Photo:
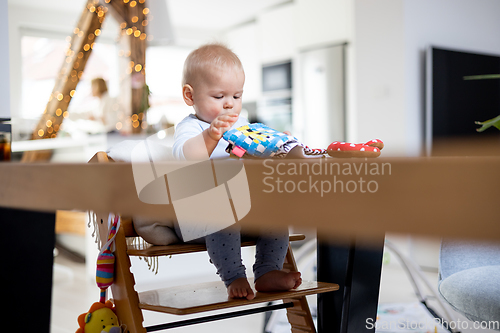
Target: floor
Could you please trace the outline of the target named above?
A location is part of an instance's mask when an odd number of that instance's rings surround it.
[[[76,263],[59,254],[55,257],[53,287],[51,333],[73,333],[77,328],[76,319],[81,312],[85,312],[92,303],[98,300],[99,291],[94,281],[87,277],[85,265]],[[401,266],[393,261],[383,265],[380,293],[380,305],[418,303],[410,282]],[[205,333],[215,332],[234,332],[236,327],[239,333],[263,333],[265,314],[258,314],[214,322],[173,329],[169,331],[177,333],[192,333],[199,332],[202,326]],[[191,318],[186,316],[179,317],[144,311],[145,322],[146,326],[172,321],[182,320]],[[437,283],[437,272],[426,272],[425,274],[432,283]],[[285,322],[284,327],[278,325],[272,333],[289,332]],[[462,333],[472,333],[479,332],[478,330],[463,330]],[[377,332],[401,332],[396,330],[377,330]],[[480,332],[488,333],[497,331],[481,330]],[[314,303],[314,298],[310,298],[310,304]],[[427,331],[411,331],[415,332],[425,332]],[[433,333],[434,329],[427,332]],[[459,320],[465,320],[462,316]]]

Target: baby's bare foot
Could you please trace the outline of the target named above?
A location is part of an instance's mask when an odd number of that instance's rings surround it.
[[[246,298],[249,300],[254,299],[255,295],[251,287],[246,278],[239,278],[234,281],[228,286],[227,290],[229,298]]]
[[[274,270],[267,273],[262,276],[255,281],[255,287],[257,291],[265,292],[276,291],[284,291],[297,288],[302,283],[301,274],[300,272],[286,272],[278,270]]]

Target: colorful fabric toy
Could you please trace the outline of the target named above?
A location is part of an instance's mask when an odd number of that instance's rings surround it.
[[[106,292],[108,287],[111,286],[114,280],[114,268],[115,258],[112,252],[112,246],[118,230],[120,226],[120,218],[118,215],[114,216],[110,214],[108,218],[108,241],[102,246],[97,259],[96,278],[97,285],[100,289],[100,301],[93,304],[88,312],[81,314],[78,318],[79,329],[75,333],[100,333],[104,332],[113,333],[121,333],[122,331],[113,305],[111,301],[106,301]]]
[[[93,303],[88,312],[82,314],[78,317],[78,321],[79,327],[75,333],[100,333],[104,332],[111,333],[121,333],[122,331],[116,314],[115,309],[111,301],[107,301],[106,303],[97,302]]]
[[[276,157],[277,158],[282,158],[286,156],[290,150],[297,146],[303,147],[305,155],[323,155],[327,151],[323,149],[312,149],[304,145],[292,136],[275,130],[261,123],[253,123],[230,130],[224,133],[223,138],[230,143],[226,151],[235,155],[241,157],[246,153],[248,156],[264,158]]]
[[[327,151],[330,156],[335,157],[377,157],[381,154],[380,150],[383,149],[384,145],[382,141],[378,139],[375,139],[363,144],[358,144],[342,142],[335,141],[329,145]]]
[[[113,218],[114,219],[113,223],[109,231],[108,236],[108,240],[106,244],[102,247],[101,251],[98,256],[97,261],[96,278],[96,282],[100,290],[100,302],[103,303],[105,302],[106,292],[108,287],[112,285],[114,278],[114,267],[115,259],[114,255],[111,251],[111,246],[113,242],[116,235],[117,230],[119,226],[120,219],[118,215]]]
[[[293,157],[304,157],[304,158],[325,156],[327,154],[333,157],[378,157],[384,145],[382,141],[378,139],[372,140],[363,144],[355,144],[343,142],[334,142],[329,145],[327,149],[313,149],[308,147],[292,136],[275,130],[261,123],[253,123],[230,130],[224,133],[223,138],[229,142],[226,152],[238,157],[279,158],[285,158],[295,147],[301,147],[302,153],[298,155],[293,153]]]

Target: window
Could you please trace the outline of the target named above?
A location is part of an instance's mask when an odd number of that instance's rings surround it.
[[[38,119],[42,114],[47,104],[50,95],[54,87],[57,76],[62,66],[68,46],[68,41],[63,39],[46,38],[27,36],[23,36],[21,41],[22,69],[21,118]],[[91,108],[94,99],[91,95],[90,82],[93,78],[100,77],[104,78],[108,84],[108,89],[111,96],[117,96],[119,89],[117,52],[114,44],[96,43],[85,68],[70,105],[70,109],[75,108]]]

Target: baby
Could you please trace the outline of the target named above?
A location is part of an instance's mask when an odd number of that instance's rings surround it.
[[[229,143],[221,137],[227,130],[248,124],[247,120],[240,116],[245,75],[240,59],[228,48],[219,44],[207,44],[190,53],[185,61],[182,85],[182,95],[186,104],[193,107],[195,113],[184,118],[176,127],[173,155],[178,159],[195,160],[230,157],[225,149]],[[225,284],[230,298],[242,298],[253,299],[255,295],[247,279],[241,257],[241,243],[240,226],[235,224],[227,228],[204,237],[201,241],[205,242],[211,261],[217,269],[217,273]],[[255,289],[262,292],[291,290],[298,287],[302,281],[300,272],[285,273],[282,269],[288,246],[288,229],[279,230],[257,237],[255,262],[253,269],[255,281]],[[181,233],[177,230],[178,236],[182,239]]]

